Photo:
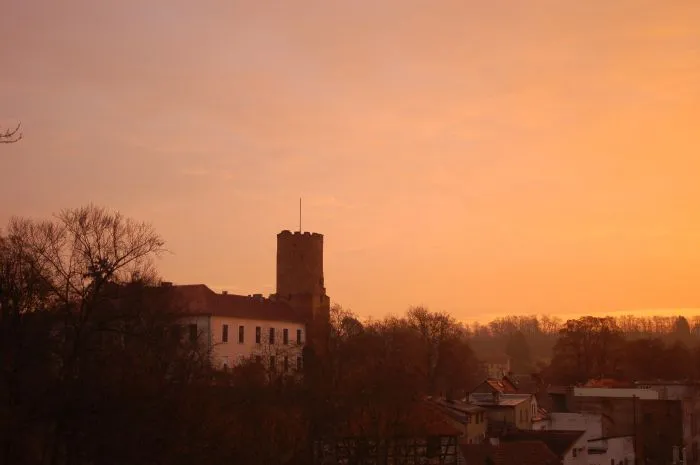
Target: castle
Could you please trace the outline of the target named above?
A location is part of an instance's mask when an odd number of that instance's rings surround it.
[[[302,369],[302,351],[304,347],[320,347],[330,308],[330,300],[326,293],[323,272],[323,235],[309,232],[291,232],[286,230],[277,234],[277,253],[276,292],[267,298],[258,293],[246,296],[229,294],[228,292],[216,293],[204,284],[186,285],[176,285],[166,282],[162,283],[160,289],[168,304],[181,316],[182,323],[188,327],[190,339],[196,340],[209,349],[214,366],[225,369],[234,366],[252,358],[278,372],[291,372]]]

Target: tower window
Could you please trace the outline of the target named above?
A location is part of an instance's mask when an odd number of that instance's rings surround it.
[[[296,340],[297,344],[302,344],[302,331],[301,329],[297,329],[296,332]]]
[[[224,324],[222,327],[222,341],[223,343],[227,343],[228,341],[228,334],[229,326],[228,324]]]
[[[289,330],[286,328],[284,328],[283,331],[283,344],[286,345],[289,343]]]
[[[238,340],[239,343],[244,343],[245,339],[245,328],[243,325],[239,325]]]
[[[261,342],[261,327],[257,326],[256,329],[256,333],[255,340],[256,344],[260,344]]]
[[[275,328],[270,328],[269,333],[269,343],[271,344],[275,344]]]

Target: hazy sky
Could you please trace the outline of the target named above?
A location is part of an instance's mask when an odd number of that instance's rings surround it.
[[[117,0],[3,0],[0,18],[0,125],[22,120],[26,137],[20,144],[0,146],[0,225],[13,214],[41,217],[64,208],[94,202],[152,222],[174,252],[159,262],[164,277],[177,283],[201,283],[239,293],[273,292],[276,232],[297,227],[298,197],[304,197],[304,228],[325,234],[326,283],[331,299],[366,316],[401,312],[414,303],[449,311],[462,320],[508,313],[578,313],[700,307],[700,0],[431,0],[265,1]]]

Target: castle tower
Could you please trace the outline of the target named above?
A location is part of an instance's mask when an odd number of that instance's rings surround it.
[[[317,233],[303,232],[291,232],[286,230],[277,234],[277,279],[275,300],[284,301],[294,308],[306,312],[311,320],[326,319],[330,308],[330,301],[325,291],[323,271],[323,235]]]

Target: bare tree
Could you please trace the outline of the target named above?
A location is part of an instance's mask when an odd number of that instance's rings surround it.
[[[84,452],[85,441],[74,441],[76,432],[95,431],[96,427],[86,424],[90,419],[89,409],[80,407],[91,398],[86,394],[101,391],[93,384],[113,375],[118,371],[101,371],[100,367],[115,368],[114,350],[105,351],[106,324],[118,318],[123,322],[144,321],[144,314],[124,315],[125,309],[112,307],[113,289],[135,281],[142,282],[152,271],[152,257],[163,251],[164,242],[149,225],[132,220],[102,208],[90,206],[63,211],[50,220],[44,221],[16,218],[10,221],[5,237],[0,242],[0,304],[2,308],[0,326],[3,334],[11,334],[13,339],[2,338],[2,360],[16,360],[11,364],[3,365],[0,397],[10,413],[23,412],[22,418],[32,418],[31,409],[40,403],[30,401],[27,393],[37,391],[49,402],[44,404],[42,431],[30,436],[34,444],[23,447],[40,455],[37,461],[45,463],[78,463],[71,456]],[[8,441],[2,446],[3,457],[17,457],[16,445]],[[39,356],[47,360],[47,368],[34,375]],[[122,335],[118,335],[111,347],[119,348],[124,345]],[[124,359],[125,369],[134,370],[135,364],[126,362],[137,358]],[[121,388],[125,383],[102,383],[97,387],[112,386]],[[114,334],[114,327],[125,328],[125,324],[111,325],[110,334]],[[35,351],[46,348],[37,354],[27,353],[27,346]],[[110,353],[109,363],[99,363]],[[17,403],[30,411],[19,410]],[[37,340],[36,334],[43,335],[41,341]],[[143,330],[139,337],[148,337]],[[136,351],[125,352],[125,357]],[[13,430],[11,422],[6,429]],[[11,355],[21,354],[22,359]],[[140,350],[141,358],[146,351]],[[20,389],[25,384],[30,388]]]
[[[4,130],[0,129],[0,143],[5,144],[13,143],[17,142],[22,139],[23,133],[20,131],[21,127],[21,123],[17,123],[19,124],[13,129],[8,129]]]

